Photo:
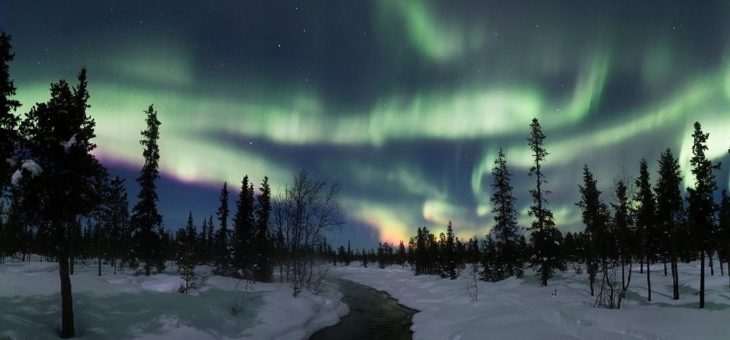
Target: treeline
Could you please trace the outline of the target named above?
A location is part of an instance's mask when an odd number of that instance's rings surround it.
[[[342,223],[337,197],[339,186],[310,178],[304,171],[294,176],[292,184],[274,197],[266,176],[257,189],[247,176],[243,176],[234,212],[229,209],[227,182],[222,185],[217,212],[202,219],[199,228],[190,212],[186,225],[172,233],[165,228],[157,207],[160,151],[158,145],[161,123],[152,104],[145,111],[146,129],[142,131],[140,141],[144,161],[137,180],[140,189],[131,213],[123,179],[110,176],[107,170],[92,154],[95,122],[89,115],[86,69],[81,70],[73,87],[64,80],[51,84],[49,101],[35,104],[23,117],[15,114],[22,104],[13,99],[16,89],[9,73],[9,64],[14,58],[11,49],[11,37],[2,32],[0,36],[0,196],[0,263],[8,256],[30,261],[32,255],[40,255],[45,260],[58,262],[61,287],[61,337],[67,338],[75,335],[71,279],[77,261],[96,261],[98,275],[102,275],[102,263],[109,264],[114,272],[127,268],[144,275],[163,271],[172,260],[185,280],[184,292],[196,288],[195,266],[205,264],[213,266],[216,274],[254,281],[271,281],[277,265],[280,280],[290,282],[296,297],[304,288],[318,293],[324,274],[315,260],[325,243],[324,235],[327,230]]]
[[[652,300],[651,271],[647,269],[654,264],[662,264],[665,276],[672,275],[673,299],[680,299],[678,262],[700,261],[699,307],[704,308],[706,262],[708,258],[710,275],[715,275],[714,258],[718,259],[720,275],[725,275],[723,265],[727,264],[730,277],[730,196],[726,189],[718,193],[715,174],[721,166],[706,157],[708,134],[703,132],[700,123],[694,123],[692,154],[690,164],[694,182],[683,195],[682,184],[684,180],[678,160],[670,148],[659,154],[657,180],[652,183],[647,160],[640,160],[638,177],[632,180],[623,175],[613,180],[612,202],[606,201],[589,166],[584,165],[582,183],[578,187],[579,199],[576,203],[585,226],[585,231],[561,233],[555,226],[546,199],[545,179],[541,165],[548,153],[543,146],[544,135],[536,118],[530,126],[529,146],[533,156],[533,164],[529,173],[535,180],[535,186],[530,192],[532,203],[528,214],[534,220],[526,232],[517,223],[518,216],[510,182],[511,175],[505,153],[500,149],[492,171],[492,211],[495,223],[489,234],[480,241],[476,236],[464,241],[455,236],[450,221],[445,232],[436,236],[425,227],[420,227],[405,247],[402,241],[398,247],[381,243],[377,251],[351,251],[349,245],[329,254],[333,261],[345,264],[360,260],[363,266],[377,262],[381,268],[393,264],[409,264],[416,275],[427,274],[455,279],[468,264],[478,265],[479,279],[487,281],[498,281],[512,276],[521,277],[526,266],[532,267],[544,286],[555,271],[564,271],[570,268],[579,273],[586,273],[591,296],[595,296],[595,307],[619,308],[630,285],[633,266],[639,266],[647,285],[647,302]]]

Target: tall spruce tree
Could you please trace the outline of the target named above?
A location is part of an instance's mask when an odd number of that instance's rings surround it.
[[[142,138],[139,143],[143,146],[144,163],[137,179],[140,189],[137,202],[133,209],[130,220],[134,229],[133,236],[135,260],[132,264],[135,268],[137,260],[143,262],[145,275],[149,276],[153,266],[159,266],[164,253],[162,222],[162,216],[158,213],[157,206],[158,197],[156,189],[156,181],[159,177],[159,164],[160,154],[157,142],[160,136],[159,128],[161,124],[157,117],[157,112],[151,104],[145,112],[146,129],[141,132]]]
[[[617,243],[619,260],[621,264],[621,274],[622,284],[621,295],[624,296],[630,283],[633,261],[633,257],[634,247],[632,246],[635,234],[631,226],[633,222],[631,217],[628,194],[628,189],[623,179],[620,179],[615,182],[615,189],[616,202],[611,204],[614,210],[613,221],[615,232],[615,238]],[[625,268],[628,264],[628,279]]]
[[[640,240],[640,251],[646,264],[647,294],[647,300],[651,301],[652,297],[651,278],[651,272],[650,267],[657,251],[657,244],[659,236],[656,230],[656,207],[655,198],[650,179],[647,161],[643,158],[640,163],[640,171],[639,176],[636,180],[637,191],[634,200],[639,204],[635,209],[635,217],[638,235]]]
[[[94,136],[94,121],[87,113],[89,95],[87,91],[86,69],[82,69],[78,76],[78,85],[72,88],[63,80],[51,85],[51,99],[46,103],[37,104],[26,116],[20,127],[28,154],[33,160],[24,160],[15,172],[21,177],[16,186],[21,197],[18,208],[33,216],[39,227],[38,233],[49,235],[55,245],[49,249],[58,260],[61,291],[61,325],[60,336],[64,338],[74,337],[75,333],[69,256],[72,245],[71,234],[81,216],[87,216],[100,201],[101,188],[97,188],[98,178],[103,175],[102,167],[90,152],[96,147],[91,141]]]
[[[701,264],[700,277],[699,308],[705,308],[705,258],[710,250],[710,238],[713,232],[714,224],[714,215],[717,208],[713,196],[717,187],[714,172],[720,167],[720,163],[715,163],[708,159],[705,153],[708,148],[707,141],[710,133],[703,133],[700,122],[695,122],[694,127],[692,152],[693,156],[690,160],[691,170],[695,180],[694,187],[688,188],[689,198],[688,214],[692,232],[695,250],[699,252]]]
[[[443,262],[443,276],[452,279],[456,279],[458,275],[457,270],[456,254],[455,241],[455,236],[453,230],[452,222],[448,221],[447,230],[444,247]]]
[[[11,178],[13,157],[16,151],[16,144],[18,140],[17,128],[19,120],[14,113],[17,108],[21,106],[17,100],[12,99],[16,92],[13,80],[10,79],[9,64],[14,58],[11,48],[11,37],[3,32],[0,35],[0,198]]]
[[[678,159],[674,157],[671,149],[667,149],[660,154],[659,162],[658,178],[655,190],[656,197],[657,219],[658,229],[661,241],[660,245],[662,256],[669,260],[671,269],[673,288],[673,299],[678,301],[679,297],[678,269],[677,267],[678,257],[685,239],[683,229],[685,216],[683,199],[681,191],[682,180],[683,180]]]
[[[273,268],[270,261],[273,254],[273,246],[269,232],[268,226],[271,213],[271,189],[268,181],[268,177],[264,177],[263,181],[259,189],[260,193],[257,200],[257,207],[255,212],[256,218],[255,229],[255,245],[254,243],[255,253],[254,279],[258,281],[269,282],[272,280]]]
[[[255,224],[254,215],[254,202],[253,191],[248,176],[244,176],[241,184],[240,191],[236,206],[236,213],[234,217],[233,241],[234,255],[234,263],[236,270],[241,272],[244,277],[249,278],[253,278],[253,271],[256,249],[254,249]]]
[[[556,269],[563,268],[559,257],[560,245],[558,240],[562,238],[559,231],[555,226],[552,213],[547,207],[548,202],[545,195],[551,193],[543,188],[547,182],[542,167],[544,161],[549,154],[544,147],[545,136],[537,119],[534,118],[530,126],[531,132],[528,143],[534,162],[529,171],[529,175],[535,177],[536,188],[529,191],[533,200],[528,214],[534,219],[530,228],[533,251],[532,264],[535,268],[543,286],[547,286],[548,280]]]
[[[576,204],[582,211],[582,218],[585,225],[585,258],[589,280],[590,294],[594,297],[594,285],[598,267],[599,260],[602,252],[600,248],[601,242],[600,237],[604,232],[605,224],[601,215],[601,207],[600,196],[601,192],[597,187],[597,180],[594,178],[587,165],[584,165],[583,172],[583,186],[579,185],[580,199]]]
[[[493,192],[491,200],[493,206],[492,211],[494,215],[495,224],[490,233],[494,240],[496,251],[495,265],[500,268],[494,271],[501,274],[493,278],[500,280],[513,276],[521,277],[523,273],[523,265],[519,247],[519,236],[522,234],[521,229],[517,223],[517,212],[515,208],[515,204],[516,200],[512,193],[513,188],[510,183],[511,174],[507,165],[506,156],[501,147],[500,149],[492,171],[493,180],[491,185]]]
[[[229,209],[228,204],[228,194],[227,183],[224,183],[221,189],[219,201],[219,207],[217,211],[217,215],[219,223],[219,227],[215,235],[215,264],[217,273],[225,275],[229,275],[231,270],[230,247],[228,224]]]

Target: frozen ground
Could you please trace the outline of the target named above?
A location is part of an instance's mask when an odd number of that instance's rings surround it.
[[[526,274],[524,280],[510,279],[495,283],[478,282],[478,301],[473,301],[467,289],[470,282],[466,274],[455,280],[441,279],[434,276],[414,276],[409,269],[394,266],[384,270],[375,268],[339,267],[333,273],[388,293],[402,304],[420,311],[414,317],[414,339],[672,339],[730,339],[730,290],[727,276],[719,277],[719,270],[712,276],[707,275],[706,310],[697,310],[699,280],[697,264],[680,264],[680,301],[671,300],[671,277],[664,277],[662,264],[652,267],[653,302],[645,303],[646,289],[645,275],[640,275],[637,267],[633,275],[631,286],[621,310],[593,309],[585,274],[577,275],[571,272],[562,273],[549,282],[549,287],[540,287],[532,272]]]
[[[74,296],[77,336],[82,339],[245,339],[305,339],[316,330],[335,323],[348,312],[347,306],[341,303],[341,295],[331,287],[325,287],[320,297],[304,292],[297,298],[292,297],[292,290],[288,285],[276,283],[257,283],[247,287],[244,281],[211,275],[209,268],[202,266],[196,269],[203,282],[200,291],[191,295],[180,294],[177,290],[182,281],[173,271],[148,277],[125,274],[112,275],[110,268],[104,267],[104,275],[96,276],[96,265],[79,266],[72,280]],[[60,287],[56,263],[35,262],[8,262],[0,265],[0,339],[56,339],[55,330],[60,324]],[[241,306],[240,312],[233,314],[232,307],[237,304]]]

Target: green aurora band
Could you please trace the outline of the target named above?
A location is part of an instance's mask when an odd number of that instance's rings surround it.
[[[372,92],[359,96],[340,95],[325,85],[329,72],[305,63],[290,74],[276,70],[258,54],[220,63],[214,56],[201,57],[202,40],[162,32],[178,26],[162,23],[129,35],[100,23],[105,35],[89,34],[87,24],[78,27],[60,43],[58,27],[68,23],[50,20],[46,26],[28,33],[12,14],[24,17],[30,7],[15,3],[5,10],[11,13],[2,27],[15,36],[17,61],[11,66],[23,112],[48,97],[49,84],[56,79],[73,77],[75,65],[87,65],[90,71],[91,112],[97,123],[97,156],[104,160],[138,166],[142,163],[138,132],[143,129],[142,109],[154,102],[162,122],[161,167],[163,173],[184,182],[219,186],[220,182],[238,183],[244,172],[258,180],[268,174],[279,190],[299,168],[311,169],[324,178],[340,180],[344,186],[342,205],[350,221],[370,226],[381,241],[405,240],[421,224],[439,231],[452,219],[460,237],[483,236],[493,223],[489,202],[490,173],[498,147],[505,149],[512,172],[520,211],[526,211],[531,180],[525,175],[532,162],[525,140],[531,118],[539,117],[547,136],[549,189],[557,224],[564,230],[582,229],[575,205],[580,168],[584,162],[593,168],[605,193],[618,175],[632,178],[642,157],[654,162],[663,148],[671,147],[680,158],[686,185],[693,185],[689,165],[692,123],[699,120],[710,135],[708,155],[716,160],[726,160],[730,138],[730,61],[712,55],[698,61],[689,50],[698,34],[685,28],[704,24],[658,19],[646,28],[632,21],[629,28],[617,28],[621,13],[611,12],[593,28],[583,29],[583,20],[564,26],[557,25],[567,17],[539,6],[513,21],[498,18],[496,6],[480,5],[472,12],[467,1],[448,9],[443,1],[381,1],[370,2],[359,26],[350,34],[362,36],[378,60],[348,60],[351,69],[363,61],[372,72]],[[314,47],[309,53],[321,55],[328,24],[312,26],[293,24],[290,31],[320,36],[301,38]],[[730,36],[719,32],[708,44],[722,44],[721,53],[728,53]],[[257,42],[274,50],[282,47],[273,36],[270,42]],[[249,33],[236,31],[235,19],[231,23],[233,40]],[[309,14],[334,21],[340,10],[321,15]],[[727,31],[726,17],[710,21]],[[301,163],[285,155],[306,153]],[[727,170],[722,171],[723,188],[729,188]],[[154,21],[134,18],[125,25]],[[226,4],[227,8],[246,9],[245,5]],[[520,221],[525,227],[530,221],[524,212]],[[259,12],[251,11],[240,18],[249,18]],[[185,31],[205,26],[200,22]],[[677,27],[689,31],[676,35]],[[625,39],[626,30],[636,32]],[[102,11],[102,4],[90,11]]]

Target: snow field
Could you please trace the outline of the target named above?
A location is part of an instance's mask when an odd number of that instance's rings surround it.
[[[212,275],[208,266],[198,266],[196,272],[202,285],[198,291],[187,295],[176,292],[183,281],[174,271],[148,276],[134,276],[127,273],[111,274],[112,269],[104,265],[102,277],[96,275],[96,265],[90,263],[85,266],[77,266],[75,275],[71,276],[76,320],[77,338],[82,339],[267,339],[305,339],[318,329],[335,324],[350,311],[341,301],[342,295],[331,286],[325,286],[319,297],[303,291],[298,298],[293,298],[291,287],[284,283],[258,283],[248,286],[242,280]],[[60,289],[57,263],[33,262],[7,262],[0,265],[0,339],[26,340],[31,339],[57,339],[56,330],[60,325]],[[237,312],[233,312],[234,305],[242,307]]]
[[[680,276],[680,301],[671,300],[671,276],[664,277],[662,264],[652,265],[653,302],[646,302],[646,274],[639,274],[639,267],[635,265],[630,288],[621,310],[598,309],[592,306],[594,299],[589,295],[587,275],[570,272],[559,273],[549,281],[549,287],[540,287],[532,271],[527,271],[523,279],[510,278],[496,283],[478,281],[478,301],[472,301],[467,288],[472,281],[465,272],[456,281],[433,276],[414,276],[410,269],[394,266],[384,269],[351,267],[339,267],[333,271],[343,277],[388,293],[402,304],[420,311],[413,318],[414,339],[588,339],[730,339],[730,290],[727,276],[720,277],[717,266],[715,276],[707,276],[706,310],[697,310],[698,264],[679,264]]]

